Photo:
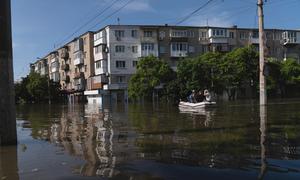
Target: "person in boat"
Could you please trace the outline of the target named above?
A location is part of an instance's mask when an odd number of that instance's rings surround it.
[[[195,98],[197,103],[202,102],[203,102],[205,98],[204,95],[201,90],[196,94]]]
[[[195,90],[192,90],[192,92],[188,97],[188,101],[191,103],[196,103],[195,94]]]
[[[204,90],[205,101],[210,102],[211,100],[211,96],[208,90],[206,90],[208,89]]]

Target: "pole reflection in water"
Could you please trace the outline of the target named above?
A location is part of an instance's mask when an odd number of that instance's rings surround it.
[[[0,179],[8,179],[17,180],[19,179],[18,170],[17,151],[17,147],[15,146],[10,146],[6,147],[0,147]]]
[[[260,108],[260,137],[261,155],[261,168],[260,170],[259,179],[263,179],[265,174],[267,170],[266,150],[266,134],[267,116],[267,106],[265,106],[261,105]]]

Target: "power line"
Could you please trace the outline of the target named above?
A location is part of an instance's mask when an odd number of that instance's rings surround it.
[[[78,28],[72,33],[68,36],[58,43],[56,44],[59,45],[63,43],[73,36],[77,33],[83,28],[89,24],[97,18],[108,10],[112,7],[119,1],[121,0],[116,0],[114,1],[107,7],[94,16],[89,20]]]
[[[195,10],[191,13],[189,14],[184,18],[175,24],[178,25],[182,23],[187,20],[199,11],[208,5],[213,1],[215,0],[208,0],[207,2]]]
[[[119,12],[124,8],[134,1],[136,0],[129,0],[129,1],[115,11],[107,16],[101,21],[97,23],[88,29],[92,29],[102,22],[106,21],[108,19],[114,15]]]

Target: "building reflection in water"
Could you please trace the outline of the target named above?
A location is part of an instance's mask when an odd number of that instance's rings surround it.
[[[144,162],[171,165],[169,164],[178,165],[182,167],[195,166],[202,168],[226,169],[241,170],[239,169],[252,170],[259,173],[259,178],[264,178],[266,173],[267,166],[266,155],[266,146],[269,153],[271,144],[266,144],[266,126],[267,120],[266,109],[261,109],[260,124],[259,128],[258,109],[250,111],[246,110],[243,112],[239,109],[230,108],[230,113],[223,115],[227,112],[226,108],[221,114],[218,110],[203,111],[196,113],[180,113],[171,109],[171,113],[165,113],[169,110],[153,109],[144,110],[140,105],[133,105],[128,109],[124,108],[111,110],[107,109],[101,109],[95,106],[82,106],[78,105],[60,108],[59,115],[55,118],[51,118],[51,124],[45,128],[39,127],[37,131],[41,133],[35,137],[40,139],[47,140],[61,148],[61,152],[84,159],[85,163],[79,167],[72,167],[74,172],[84,176],[117,177],[133,177],[144,173],[149,169],[143,169],[143,172],[133,172],[139,165],[140,159]],[[256,132],[260,127],[260,135]],[[261,163],[256,162],[261,158]],[[275,149],[277,153],[282,151]],[[151,171],[159,171],[152,168]],[[238,115],[244,113],[242,117]],[[249,117],[253,118],[249,122]],[[281,144],[279,148],[284,148]],[[272,164],[268,164],[269,169]],[[32,131],[36,131],[34,127]]]
[[[96,106],[87,105],[83,106],[73,106],[65,108],[60,119],[51,124],[50,132],[48,135],[51,143],[55,144],[63,148],[64,151],[73,156],[81,157],[87,161],[82,167],[74,170],[84,176],[94,176],[111,177],[119,173],[119,172],[115,170],[116,163],[128,158],[129,154],[129,149],[128,131],[122,131],[122,128],[126,122],[123,118],[116,118],[112,121],[110,113],[108,109],[101,109]]]

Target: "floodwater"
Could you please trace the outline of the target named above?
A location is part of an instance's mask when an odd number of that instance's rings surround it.
[[[45,106],[41,105],[17,106],[18,147],[0,147],[0,180],[30,179],[40,180],[57,179],[65,180],[88,179],[122,179],[126,180],[191,179],[272,179],[300,179],[300,100],[292,100],[279,100],[271,102],[266,108],[260,108],[255,101],[242,101],[219,104],[218,108],[192,112],[180,112],[177,107],[171,105],[153,104],[141,104],[115,105],[103,108],[85,105],[64,106],[60,105]]]

